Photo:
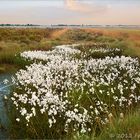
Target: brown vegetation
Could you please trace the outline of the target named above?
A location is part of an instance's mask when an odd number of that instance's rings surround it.
[[[95,45],[96,43],[99,44],[99,43],[108,45],[112,47],[116,47],[125,49],[126,54],[130,55],[139,56],[140,56],[140,30],[126,29],[116,29],[114,28],[110,29],[106,28],[98,29],[94,28],[90,29],[71,29],[67,28],[63,29],[42,29],[30,28],[26,29],[14,28],[1,28],[0,31],[0,64],[9,64],[13,65],[17,64],[17,59],[15,62],[15,54],[17,54],[20,52],[27,50],[48,50],[52,47],[57,45],[66,44],[78,43],[91,44]]]

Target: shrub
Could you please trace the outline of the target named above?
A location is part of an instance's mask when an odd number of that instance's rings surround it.
[[[94,40],[96,36],[95,35],[94,33],[90,33],[85,31],[81,29],[75,29],[73,30],[69,30],[62,35],[62,38],[66,39],[64,40],[78,41],[89,41]]]

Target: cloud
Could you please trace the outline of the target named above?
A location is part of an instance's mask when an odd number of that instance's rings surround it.
[[[83,12],[91,12],[92,11],[92,7],[88,4],[84,4],[76,1],[74,0],[66,0],[65,4],[66,2],[66,6],[69,10]]]
[[[140,11],[140,3],[126,4],[129,3],[125,1],[125,3],[121,1],[121,3],[117,2],[112,2],[113,0],[82,0],[62,0],[58,2],[58,0],[50,1],[51,0],[43,1],[41,0],[39,5],[39,0],[37,3],[33,1],[19,2],[15,1],[13,2],[9,2],[10,0],[7,2],[0,2],[0,23],[21,23],[48,24],[57,24],[61,23],[68,24],[140,24],[140,14],[138,14]]]
[[[112,8],[110,6],[106,5],[99,5],[93,1],[90,3],[85,3],[81,1],[71,0],[65,0],[65,5],[67,8],[68,9],[72,11],[78,12],[81,13],[87,13],[85,14],[89,13],[93,14],[93,15],[97,13],[103,13],[109,9],[110,8]]]

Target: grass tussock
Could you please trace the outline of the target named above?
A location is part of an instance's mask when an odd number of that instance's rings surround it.
[[[73,135],[70,139],[71,140],[113,140],[124,139],[128,139],[135,140],[140,139],[140,121],[139,117],[140,113],[139,111],[134,111],[134,112],[125,116],[120,116],[117,118],[115,118],[112,116],[109,123],[106,128],[102,130],[102,133],[98,136],[97,137],[95,133],[92,133],[90,136],[86,135],[82,135],[78,133]]]

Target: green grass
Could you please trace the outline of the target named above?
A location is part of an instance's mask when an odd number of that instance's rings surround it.
[[[95,135],[95,133],[92,133],[90,136],[86,135],[82,134],[84,135],[77,134],[79,133],[73,135],[70,139],[71,140],[114,140],[127,139],[136,140],[140,139],[140,120],[139,115],[140,117],[140,112],[136,111],[131,114],[127,114],[129,115],[124,116],[124,118],[120,118],[114,119],[112,116],[112,120],[105,129],[103,129],[101,134],[98,136]]]
[[[100,140],[105,139],[111,140],[112,139],[116,140],[119,139],[139,139],[140,137],[140,112],[137,111],[132,114],[127,115],[123,118],[121,119],[119,118],[114,120],[107,129],[105,129],[99,137],[98,139]]]
[[[68,30],[56,38],[51,37],[51,34],[56,31],[61,29],[0,29],[0,73],[12,71],[16,71],[18,69],[22,68],[31,63],[25,61],[19,57],[19,53],[26,50],[49,50],[54,46],[63,44],[80,43],[84,43],[86,44],[84,48],[80,48],[84,51],[87,51],[87,48],[94,47],[107,47],[107,46],[115,48],[119,48],[124,50],[123,54],[125,55],[132,56],[136,57],[136,56],[140,57],[140,43],[138,40],[128,39],[130,34],[132,37],[133,35],[138,36],[140,35],[140,30],[130,30],[120,31],[120,35],[114,37],[114,36],[110,35],[106,35],[100,32],[91,32],[79,29],[73,30]],[[113,139],[113,140],[125,137],[131,137],[131,133],[133,138],[137,139],[137,135],[140,139],[140,112],[136,110],[135,112],[127,114],[121,121],[120,118],[113,118],[112,122],[105,128],[103,129],[101,134],[97,136],[94,132],[90,135],[82,135],[77,133],[66,137],[66,139],[75,140],[106,140]],[[23,125],[22,129],[17,123],[14,118],[11,118],[13,119],[14,127],[11,127],[12,134],[12,138],[20,137],[21,138],[25,137],[26,138],[30,137],[31,138],[36,138],[33,136],[38,136],[38,138],[48,133],[42,134],[42,127],[45,131],[43,120],[39,128],[38,125],[38,121],[34,119],[32,125],[35,125],[35,127],[38,127],[38,134],[36,134],[36,130],[33,130],[34,126],[30,128],[26,129],[26,124],[22,121]],[[98,57],[103,54],[94,54],[95,57]],[[14,116],[12,113],[16,113],[10,111],[9,115]],[[76,96],[74,93],[73,97],[76,101]],[[84,104],[85,99],[84,97],[82,104]],[[18,129],[21,131],[16,132],[16,129]],[[45,120],[43,117],[40,119]],[[32,134],[30,135],[24,135],[26,134]],[[51,137],[51,132],[50,135]]]
[[[4,29],[0,29],[0,64],[14,64],[15,54],[17,54],[25,50],[48,50],[52,47],[58,45],[64,44],[79,43],[91,44],[98,43],[107,44],[103,46],[106,46],[115,47],[119,48],[124,49],[124,54],[126,55],[136,56],[140,57],[140,40],[139,42],[140,31],[138,30],[121,30],[113,29],[108,31],[109,33],[108,34],[104,34],[103,29],[98,31],[92,31],[84,29],[69,29],[59,35],[59,32],[63,31],[63,29],[14,29],[6,28]],[[117,31],[118,34],[113,36]],[[55,35],[56,37],[53,36]]]
[[[62,119],[64,118],[58,118],[60,117],[56,118],[59,119],[58,124],[49,129],[47,119],[48,121],[48,116],[47,111],[44,115],[40,114],[39,107],[36,106],[37,114],[37,116],[33,117],[28,127],[27,125],[26,127],[25,118],[22,116],[20,118],[20,114],[16,109],[15,107],[10,104],[9,117],[11,121],[11,125],[9,128],[11,138],[30,138],[34,139],[47,138],[57,138],[57,139],[66,137],[68,139],[108,139],[108,135],[117,134],[127,134],[127,132],[131,127],[131,123],[133,128],[134,126],[135,128],[135,119],[138,124],[140,123],[137,120],[137,115],[132,122],[130,120],[133,119],[131,116],[129,120],[129,118],[129,114],[134,112],[131,110],[131,106],[127,108],[128,107],[123,107],[121,108],[116,102],[114,103],[112,95],[108,96],[106,96],[107,91],[110,91],[112,87],[116,87],[116,85],[118,85],[121,80],[118,77],[115,82],[111,83],[112,84],[108,86],[104,86],[102,85],[98,86],[94,85],[95,92],[94,96],[93,94],[87,94],[88,90],[88,86],[87,84],[84,88],[84,93],[80,90],[73,89],[69,95],[68,101],[70,101],[72,105],[71,110],[74,105],[78,103],[80,107],[84,107],[88,110],[90,105],[92,105],[94,109],[96,106],[95,102],[96,103],[94,99],[97,99],[109,105],[108,107],[110,112],[112,112],[113,116],[110,120],[109,124],[103,127],[100,121],[98,120],[94,120],[93,123],[94,125],[92,129],[92,133],[83,134],[83,135],[77,133],[73,135],[73,125],[71,125],[69,129],[69,133],[65,134],[63,130],[64,128],[64,124],[62,124],[66,121]],[[90,54],[90,49],[94,49],[90,46],[85,46],[85,48],[83,44],[83,46],[79,46],[78,49],[80,49],[84,52],[87,51],[87,55]],[[123,120],[120,120],[119,115],[122,112],[127,115],[122,119],[125,119],[129,121],[123,121],[124,122],[123,127],[124,125],[124,129],[121,125],[123,123],[117,123],[115,122],[120,122]],[[101,58],[103,57],[103,53],[98,54],[100,53],[94,54],[94,53],[91,55],[86,57],[87,61],[89,57],[95,58]],[[26,93],[26,91],[23,86],[19,89],[15,89],[15,92],[22,95],[22,94]],[[129,81],[131,81],[130,77],[126,77],[124,76],[125,72],[121,70],[120,75],[121,77],[122,75],[124,80],[125,79]],[[21,103],[19,106],[26,107],[28,111],[29,110],[31,109],[30,105]],[[107,115],[104,111],[99,116],[100,118],[107,117],[108,119],[108,113]],[[129,96],[129,90],[124,90],[124,96]],[[19,116],[21,121],[18,123],[14,120]],[[115,90],[115,95],[120,96],[120,92],[117,90]],[[106,73],[110,73],[110,72],[109,68],[114,66],[112,65],[107,69]],[[96,72],[92,75],[93,77],[98,75],[98,70],[96,74]],[[37,90],[32,87],[32,86],[33,85],[27,85],[34,90]],[[103,94],[100,93],[100,89],[104,90]],[[119,54],[113,54],[115,55],[111,57],[113,57],[117,55],[121,55],[121,51]],[[104,57],[110,55],[105,53]],[[122,130],[126,130],[127,127],[129,129],[125,132]],[[78,100],[78,99],[81,94],[80,100]],[[115,107],[110,106],[113,104]],[[132,106],[132,109],[134,109],[134,106]],[[96,117],[93,115],[92,113],[92,117]],[[139,94],[139,90],[138,93],[136,94]],[[78,58],[81,59],[83,58]],[[127,86],[130,84],[126,85]]]

